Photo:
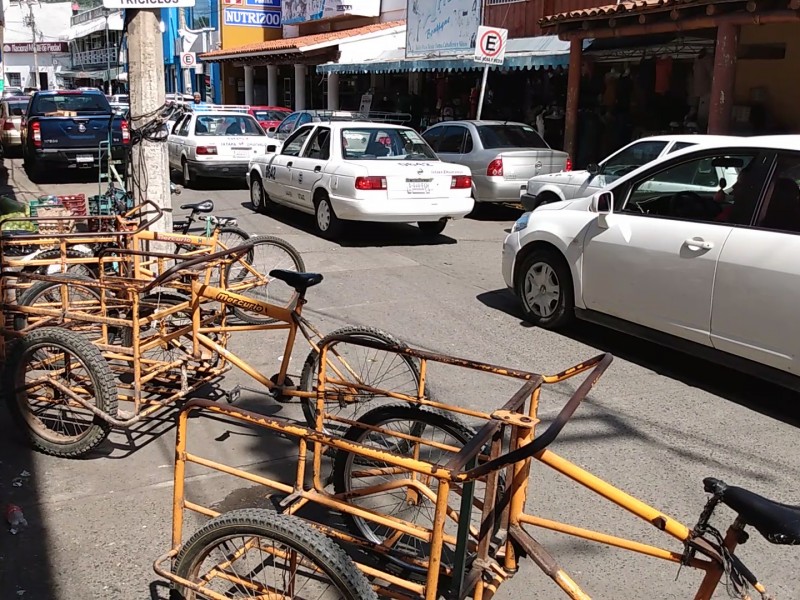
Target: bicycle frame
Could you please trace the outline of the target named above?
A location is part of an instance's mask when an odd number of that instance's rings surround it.
[[[216,518],[218,512],[187,499],[184,478],[189,462],[268,487],[288,496],[279,504],[283,512],[293,514],[310,501],[336,511],[352,514],[430,543],[430,559],[413,563],[428,569],[424,585],[357,562],[356,566],[367,575],[390,583],[396,589],[376,590],[394,598],[422,597],[433,600],[439,597],[439,578],[442,573],[451,575],[450,597],[489,600],[502,582],[510,578],[518,569],[522,550],[572,599],[583,600],[590,598],[523,526],[539,527],[699,569],[706,572],[694,600],[710,600],[723,574],[723,560],[711,545],[693,536],[690,528],[547,449],[610,363],[611,355],[603,354],[555,375],[542,375],[454,357],[341,336],[320,346],[319,382],[316,392],[318,426],[314,430],[293,421],[221,405],[205,400],[190,400],[181,411],[178,422],[173,504],[172,549],[155,561],[154,568],[160,576],[214,598],[202,585],[177,577],[162,565],[178,554],[183,540],[183,517],[186,510]],[[352,387],[484,420],[484,424],[463,448],[453,448],[453,456],[446,465],[423,462],[411,456],[402,456],[329,434],[319,427],[328,386],[345,383]],[[531,460],[535,459],[640,518],[706,557],[700,558],[600,532],[546,519],[524,512]],[[189,414],[198,411],[241,425],[263,429],[297,441],[298,457],[294,481],[278,481],[204,458],[187,450]],[[329,369],[328,357],[335,343],[356,344],[419,359],[421,378],[416,398],[339,380]],[[429,361],[523,380],[523,385],[501,408],[487,413],[433,401],[423,396]],[[321,462],[326,447],[386,464],[388,473],[407,473],[410,478],[338,496],[326,491]],[[350,503],[354,497],[406,486],[436,502],[432,529]],[[560,382],[583,373],[589,373],[551,425],[540,436],[535,436],[541,386]],[[324,524],[311,523],[325,534],[375,553],[389,553],[391,536],[380,546]],[[477,481],[485,482],[485,494],[480,509],[480,529],[471,526],[474,486]],[[725,547],[733,553],[745,524],[737,518],[726,534]],[[432,441],[371,426],[362,427],[427,446]],[[443,545],[455,546],[455,559],[452,568],[441,566]],[[499,530],[508,532],[497,544],[492,540],[496,515],[502,515]],[[312,485],[306,482],[306,461],[309,448],[313,448]],[[506,470],[507,492],[497,499],[499,471]],[[444,533],[444,524],[449,518],[459,524],[456,536]],[[448,504],[448,496],[456,490],[460,504],[455,508]],[[437,491],[424,484],[422,476],[439,481]],[[477,554],[467,572],[467,551]],[[758,593],[767,594],[761,584],[755,584]],[[491,449],[488,456],[481,454],[488,443]],[[508,450],[502,454],[502,445],[508,439]]]

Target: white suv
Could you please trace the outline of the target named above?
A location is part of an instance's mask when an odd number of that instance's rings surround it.
[[[548,204],[522,216],[515,224],[503,245],[503,276],[509,288],[518,296],[527,319],[547,329],[562,326],[575,316],[697,353],[761,375],[766,366],[772,379],[796,387],[800,370],[800,324],[796,309],[800,283],[800,136],[745,137],[726,144],[697,146],[669,154],[622,177],[592,197]]]

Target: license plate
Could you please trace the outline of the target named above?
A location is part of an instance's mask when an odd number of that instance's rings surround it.
[[[94,159],[93,155],[78,155],[76,158],[76,162],[79,163],[93,163]]]
[[[430,194],[430,183],[426,182],[407,182],[407,190],[409,194]]]
[[[245,150],[239,149],[233,151],[234,158],[249,158],[252,152],[248,149]]]

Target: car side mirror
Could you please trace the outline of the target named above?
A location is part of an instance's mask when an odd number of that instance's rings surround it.
[[[600,173],[600,169],[598,165],[594,163],[589,163],[586,168],[587,172],[591,175],[594,176]]]
[[[592,196],[591,203],[591,210],[599,214],[609,214],[613,212],[613,201],[614,203],[613,193],[609,191],[601,191]]]
[[[277,150],[277,145],[273,144],[269,144],[271,145],[267,145],[266,150],[267,153],[275,153]]]

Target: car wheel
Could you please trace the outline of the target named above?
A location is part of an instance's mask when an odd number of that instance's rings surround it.
[[[187,188],[191,188],[192,176],[187,160],[184,157],[181,161],[182,171],[182,182],[183,186]]]
[[[524,260],[518,276],[516,290],[521,303],[526,320],[542,328],[551,329],[562,327],[574,318],[574,296],[572,278],[568,265],[560,253],[547,247],[532,251]]]
[[[343,223],[336,215],[331,204],[329,197],[324,193],[318,195],[315,205],[315,219],[317,229],[322,236],[328,239],[335,239],[340,235],[343,229]]]
[[[418,226],[422,233],[427,236],[436,236],[442,233],[445,228],[447,224],[447,219],[441,219],[437,221],[427,222],[418,222]]]
[[[561,201],[561,199],[555,194],[550,192],[546,192],[542,194],[539,194],[536,198],[536,202],[534,206],[529,210],[534,210],[539,207],[548,204]]]
[[[40,183],[43,179],[43,170],[41,166],[38,161],[32,158],[30,158],[24,163],[24,167],[27,175],[31,182],[36,183]]]
[[[250,187],[250,197],[252,206],[256,212],[263,212],[265,207],[264,196],[264,191],[262,182],[259,176],[254,171],[250,177],[251,182]]]

